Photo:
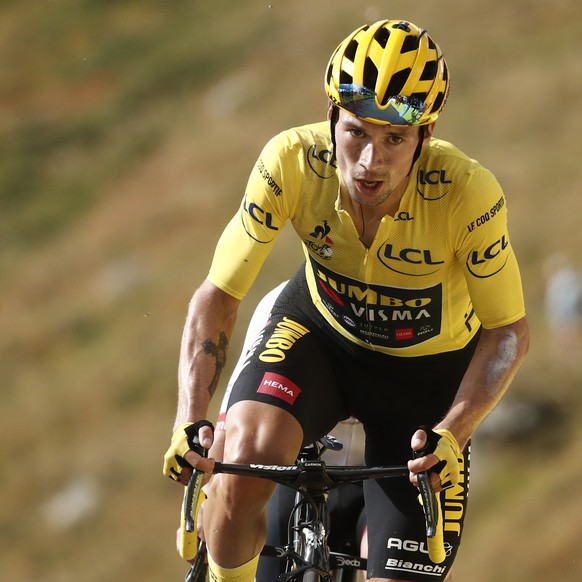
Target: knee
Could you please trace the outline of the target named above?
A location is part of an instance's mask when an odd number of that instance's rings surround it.
[[[221,474],[214,477],[208,497],[209,502],[217,503],[225,514],[231,516],[243,514],[253,514],[260,513],[266,506],[277,485],[269,480],[247,477]]]
[[[250,511],[260,510],[268,501],[276,486],[273,482],[265,479],[243,476],[221,474],[212,479],[212,494],[216,495],[227,512]],[[267,458],[264,451],[251,439],[244,439],[232,438],[228,440],[224,455],[225,463],[234,464],[250,464],[254,463],[275,464],[282,462],[277,460]]]
[[[298,421],[287,412],[276,407],[260,403],[248,401],[236,403],[229,411],[226,421],[226,438],[224,452],[224,461],[230,463],[292,464],[296,458],[302,443],[303,433]]]

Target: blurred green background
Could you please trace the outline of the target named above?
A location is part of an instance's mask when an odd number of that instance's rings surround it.
[[[329,55],[341,38],[360,24],[386,17],[409,19],[428,29],[443,47],[452,72],[452,92],[436,135],[453,142],[496,173],[508,197],[512,240],[521,263],[533,339],[530,356],[505,401],[474,441],[472,496],[465,539],[456,568],[459,582],[581,581],[578,541],[582,533],[582,454],[580,373],[575,364],[553,357],[544,310],[545,277],[557,252],[568,254],[577,268],[582,242],[579,163],[582,95],[582,5],[574,0],[491,2],[447,0],[354,2],[345,0],[212,0],[52,0],[26,2],[2,0],[0,24],[0,375],[0,580],[23,582],[182,581],[186,569],[173,548],[181,491],[161,474],[162,456],[168,444],[175,408],[178,346],[189,297],[206,274],[219,233],[239,204],[250,169],[265,141],[281,129],[322,119],[326,108],[322,78]],[[252,307],[265,291],[293,272],[302,256],[290,226],[282,235],[253,290],[244,302],[223,384],[234,363]]]

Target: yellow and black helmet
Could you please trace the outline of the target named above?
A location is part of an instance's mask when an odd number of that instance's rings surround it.
[[[396,20],[383,20],[370,25],[362,26],[351,34],[337,47],[328,64],[325,80],[326,92],[332,103],[367,121],[382,124],[420,126],[429,124],[435,121],[444,107],[449,89],[449,78],[448,69],[441,49],[430,37],[426,31],[409,22]]]

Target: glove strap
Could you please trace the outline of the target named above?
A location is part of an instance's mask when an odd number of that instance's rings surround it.
[[[201,446],[198,434],[200,429],[205,426],[209,426],[214,434],[214,425],[208,420],[204,419],[183,426],[183,429],[187,436],[188,443],[193,451],[200,455],[204,454],[205,449]]]

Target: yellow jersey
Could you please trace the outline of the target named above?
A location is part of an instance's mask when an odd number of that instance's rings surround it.
[[[384,215],[371,247],[363,245],[349,213],[340,206],[340,185],[327,121],[287,130],[271,139],[264,148],[250,176],[241,206],[219,239],[208,278],[221,289],[240,300],[247,293],[285,223],[289,220],[304,245],[306,276],[312,301],[323,318],[342,336],[366,348],[398,356],[428,355],[460,349],[466,345],[480,327],[493,328],[512,323],[526,315],[519,269],[508,235],[506,198],[494,175],[448,142],[433,138],[423,149],[395,216]]]

